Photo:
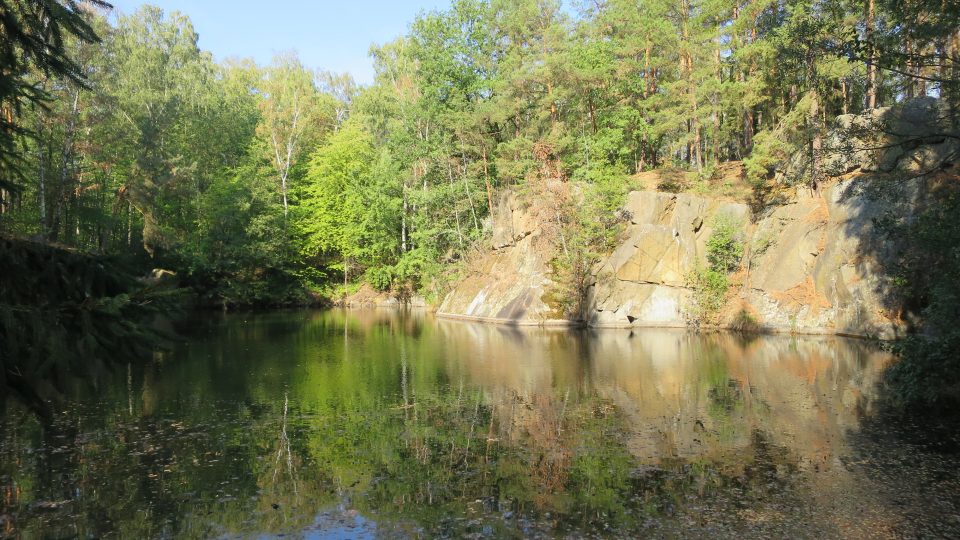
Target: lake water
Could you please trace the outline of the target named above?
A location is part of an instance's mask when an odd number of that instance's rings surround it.
[[[207,315],[188,326],[187,343],[145,365],[122,367],[92,387],[75,384],[52,426],[43,429],[31,415],[11,408],[0,421],[0,537],[257,538],[618,537],[710,537],[864,538],[960,536],[960,460],[952,438],[916,436],[921,430],[887,421],[877,414],[877,383],[890,358],[868,342],[829,337],[744,336],[661,330],[577,331],[515,328],[436,319],[418,312],[374,311],[304,311],[263,314]]]

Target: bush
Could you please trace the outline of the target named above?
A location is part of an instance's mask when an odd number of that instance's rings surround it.
[[[395,268],[392,266],[376,266],[366,270],[364,279],[378,291],[386,291],[391,289],[394,281]]]
[[[687,277],[694,292],[694,307],[691,314],[694,322],[699,323],[711,318],[723,307],[730,284],[728,274],[739,267],[744,250],[740,223],[729,214],[719,214],[713,221],[713,231],[707,242],[707,266],[699,266]]]
[[[955,411],[960,403],[960,332],[953,332],[947,335],[934,339],[914,335],[895,345],[894,350],[901,357],[885,372],[883,381],[888,403],[896,409],[917,412],[932,410],[939,412]]]
[[[729,280],[726,273],[710,268],[698,267],[689,277],[694,293],[695,308],[693,313],[695,322],[700,322],[709,318],[723,307],[729,287]]]
[[[727,214],[721,214],[715,217],[713,225],[713,232],[707,242],[707,260],[711,269],[725,274],[734,270],[738,267],[744,251],[743,241],[740,232],[741,225],[732,217]]]

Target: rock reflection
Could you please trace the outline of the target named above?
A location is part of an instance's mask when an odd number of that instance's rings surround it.
[[[671,330],[593,331],[526,329],[437,320],[422,312],[295,312],[210,318],[197,325],[197,337],[180,352],[119,374],[96,394],[79,394],[60,420],[66,436],[48,433],[13,413],[0,420],[0,530],[4,536],[178,536],[183,537],[339,534],[421,537],[637,536],[804,537],[850,535],[868,515],[871,535],[898,536],[914,517],[874,493],[873,478],[851,462],[867,460],[860,435],[875,406],[875,388],[888,358],[867,343],[836,338],[767,336],[749,339],[729,334],[694,334]]]
[[[831,467],[833,457],[842,449],[845,432],[858,428],[860,419],[871,410],[876,387],[889,356],[868,343],[839,338],[766,336],[748,339],[732,334],[697,334],[668,330],[578,332],[522,329],[439,321],[438,327],[446,347],[450,370],[484,389],[489,401],[503,413],[502,425],[511,426],[521,422],[513,402],[518,400],[544,417],[555,418],[559,413],[545,409],[562,407],[566,393],[578,399],[600,398],[624,414],[630,452],[643,464],[656,464],[666,458],[694,459],[709,455],[737,454],[737,449],[749,445],[754,432],[763,431],[772,443],[793,450],[804,467]]]

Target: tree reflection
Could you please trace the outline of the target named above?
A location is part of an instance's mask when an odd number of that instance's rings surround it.
[[[0,450],[0,484],[8,534],[96,536],[121,530],[124,535],[202,537],[370,527],[387,536],[554,536],[590,531],[633,536],[698,534],[836,535],[856,515],[848,506],[831,505],[856,483],[870,481],[840,465],[851,453],[849,440],[873,405],[872,394],[887,357],[863,343],[833,338],[762,337],[748,342],[726,334],[696,335],[673,331],[591,332],[528,330],[439,321],[415,314],[373,312],[302,312],[209,322],[214,328],[173,358],[125,373],[99,396],[82,396],[60,419],[72,429],[70,440],[56,441],[33,424],[17,425],[15,415],[7,415]],[[41,506],[67,500],[58,509]]]

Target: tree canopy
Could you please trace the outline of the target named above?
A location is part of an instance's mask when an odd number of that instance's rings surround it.
[[[434,283],[490,233],[499,191],[510,188],[552,198],[560,225],[583,225],[569,240],[586,252],[601,251],[610,231],[588,212],[609,211],[637,174],[660,167],[709,180],[725,162],[742,162],[758,194],[763,194],[790,156],[806,153],[811,165],[786,181],[817,186],[830,118],[925,95],[938,97],[955,110],[960,96],[960,6],[956,1],[742,0],[608,0],[564,6],[558,0],[455,0],[448,8],[420,14],[402,37],[370,48],[376,74],[373,84],[357,85],[350,76],[306,67],[293,52],[281,54],[265,67],[248,60],[217,61],[201,48],[188,15],[147,6],[108,23],[104,2],[1,0],[0,157],[5,164],[0,193],[0,230],[173,269],[208,302],[226,305],[284,304],[337,295],[363,281],[381,289],[418,289]],[[570,201],[575,193],[586,194],[580,209]],[[545,189],[546,182],[561,182],[563,189]],[[12,183],[13,162],[21,180]]]

